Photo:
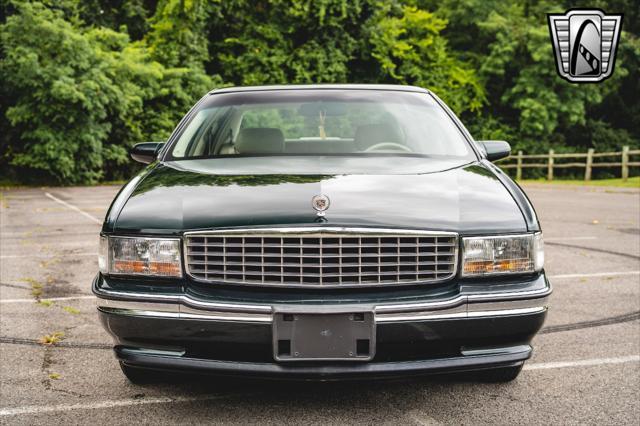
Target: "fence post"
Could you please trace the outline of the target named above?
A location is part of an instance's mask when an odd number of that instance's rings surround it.
[[[628,164],[629,160],[629,146],[623,146],[622,151],[622,162],[621,160],[622,166],[622,178],[623,182],[626,182],[628,178],[629,174],[629,168]]]
[[[585,171],[585,176],[584,180],[586,181],[590,181],[591,180],[592,172],[593,156],[594,150],[593,148],[589,148],[587,154],[586,164]]]
[[[551,149],[549,150],[548,167],[547,180],[552,182],[553,178],[553,173],[554,159],[553,154],[554,156],[554,151],[555,150]]]
[[[522,159],[523,153],[520,149],[517,154],[517,159],[516,176],[516,180],[519,181],[522,179]]]

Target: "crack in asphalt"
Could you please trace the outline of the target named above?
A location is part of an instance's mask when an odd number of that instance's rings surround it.
[[[637,260],[640,260],[640,256],[635,255],[626,253],[622,253],[610,250],[602,249],[598,248],[575,245],[563,243],[545,242],[545,245],[565,247],[568,248],[574,248],[587,250],[625,257]]]
[[[62,341],[46,347],[70,348],[89,349],[112,349],[113,345],[97,343],[68,342]],[[23,338],[4,336],[0,336],[0,343],[14,344],[19,345],[23,345],[46,346],[41,344],[39,340],[35,339]]]
[[[0,282],[0,286],[6,287],[15,288],[26,290],[31,290],[31,287],[26,286],[17,284],[1,283]]]
[[[636,311],[625,314],[596,320],[579,322],[545,327],[538,334],[548,334],[590,328],[640,320],[640,311]],[[88,349],[111,350],[114,345],[97,343],[68,342],[62,341],[47,347],[83,349]],[[23,345],[44,346],[36,339],[23,338],[4,336],[0,336],[0,343]]]
[[[541,330],[539,334],[546,334],[567,331],[582,329],[615,324],[634,321],[635,320],[640,320],[640,311],[637,311],[617,316],[596,320],[573,323],[546,327]]]

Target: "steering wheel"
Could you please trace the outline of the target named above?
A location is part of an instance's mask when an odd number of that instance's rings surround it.
[[[364,152],[368,152],[385,150],[398,151],[398,150],[411,153],[414,152],[410,148],[405,145],[393,142],[382,142],[373,145],[367,148]]]

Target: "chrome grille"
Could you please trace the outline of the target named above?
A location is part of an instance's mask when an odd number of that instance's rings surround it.
[[[196,280],[207,282],[273,286],[324,287],[345,287],[428,283],[446,280],[455,275],[458,242],[456,233],[341,228],[271,228],[262,230],[241,230],[186,233],[184,241],[187,273]]]

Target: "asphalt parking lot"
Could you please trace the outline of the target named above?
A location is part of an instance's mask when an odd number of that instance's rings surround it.
[[[535,353],[518,380],[508,384],[478,384],[459,377],[377,382],[335,383],[243,382],[215,379],[138,386],[130,384],[121,373],[109,346],[110,338],[98,323],[90,283],[97,269],[97,237],[104,214],[119,187],[41,188],[3,190],[0,206],[0,424],[81,424],[90,423],[189,424],[209,423],[410,424],[618,424],[639,424],[640,414],[640,189],[565,187],[542,185],[525,187],[540,216],[546,240],[546,269],[555,288],[545,329],[534,339]],[[46,336],[57,343],[48,346],[38,342]]]

